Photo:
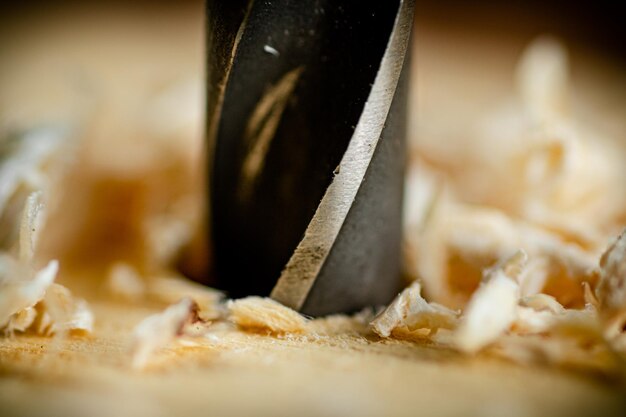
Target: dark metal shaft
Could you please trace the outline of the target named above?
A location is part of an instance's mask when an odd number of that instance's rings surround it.
[[[401,211],[404,162],[405,78],[400,76],[405,63],[412,16],[412,1],[304,0],[257,0],[253,2],[208,1],[208,76],[207,137],[209,150],[210,220],[219,286],[235,297],[253,294],[270,295],[288,305],[314,315],[351,310],[388,301],[398,288],[401,232]]]

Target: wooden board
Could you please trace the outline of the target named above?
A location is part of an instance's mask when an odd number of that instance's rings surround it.
[[[319,325],[326,335],[275,337],[232,330],[214,337],[175,343],[159,352],[150,366],[141,372],[130,368],[130,345],[132,327],[146,316],[160,310],[160,306],[100,301],[92,304],[97,321],[94,334],[87,337],[72,337],[65,340],[26,336],[0,340],[0,414],[4,416],[57,415],[69,416],[270,415],[333,415],[351,416],[386,415],[499,415],[524,416],[623,415],[625,390],[612,383],[561,370],[523,367],[492,359],[463,359],[453,352],[406,341],[382,340],[364,334],[363,329],[346,318],[332,318]]]

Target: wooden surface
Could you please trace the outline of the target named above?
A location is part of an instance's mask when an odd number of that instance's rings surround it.
[[[150,313],[160,311],[162,306],[100,301],[92,304],[97,321],[94,335],[60,340],[31,336],[0,339],[0,409],[3,416],[57,415],[63,416],[310,415],[368,416],[373,415],[476,415],[543,416],[622,415],[626,390],[614,383],[566,371],[519,366],[492,359],[465,359],[450,351],[406,341],[381,340],[367,333],[363,327],[350,319],[337,317],[317,323],[318,335],[276,337],[231,330],[206,338],[178,341],[161,350],[146,370],[131,370],[130,344],[132,327]]]

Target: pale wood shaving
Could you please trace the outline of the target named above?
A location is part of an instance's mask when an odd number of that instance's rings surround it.
[[[85,300],[74,298],[68,289],[54,282],[59,269],[59,263],[56,259],[51,261],[43,268],[37,271],[34,266],[38,235],[42,226],[44,206],[41,192],[32,192],[26,200],[23,211],[18,240],[18,259],[5,253],[0,254],[0,331],[10,335],[16,332],[25,332],[32,328],[37,334],[55,334],[70,331],[78,331],[91,332],[93,327],[93,316]],[[36,321],[38,326],[33,328]]]
[[[454,311],[436,303],[428,303],[421,295],[421,283],[415,282],[399,294],[390,305],[371,322],[372,329],[379,335],[383,337],[389,337],[394,330],[400,327],[403,327],[410,331],[422,329],[428,329],[432,332],[436,332],[439,329],[455,329],[458,323],[458,312]]]
[[[241,329],[259,331],[265,331],[278,334],[285,333],[305,333],[307,330],[307,324],[308,320],[297,312],[271,299],[253,296],[241,299],[228,301],[227,306],[229,314],[229,319]]]
[[[36,273],[32,280],[18,280],[5,284],[0,292],[0,317],[4,317],[0,329],[6,334],[12,334],[16,332],[25,332],[32,329],[35,333],[47,335],[62,333],[70,331],[91,332],[93,328],[94,317],[86,301],[73,296],[67,288],[54,282],[58,269],[58,261],[51,261],[46,267]],[[37,327],[31,327],[36,323]]]
[[[198,315],[198,305],[190,298],[184,298],[177,303],[170,306],[162,312],[148,317],[139,323],[135,328],[133,332],[132,353],[132,367],[136,369],[141,369],[147,366],[157,350],[166,346],[180,336],[184,334],[186,326],[191,325],[201,321]]]
[[[473,295],[464,313],[457,335],[456,341],[459,348],[466,352],[473,353],[491,343],[508,330],[515,320],[517,312],[517,306],[519,299],[519,286],[518,279],[527,260],[527,256],[522,250],[505,260],[492,269],[486,271],[483,282]]]
[[[35,321],[37,317],[37,310],[33,307],[27,307],[12,316],[10,320],[5,329],[5,332],[9,334],[16,332],[25,332]]]
[[[10,333],[14,330],[11,324],[12,319],[22,311],[33,307],[42,300],[47,290],[54,280],[58,270],[58,262],[52,260],[46,267],[35,273],[32,278],[18,275],[4,278],[0,295],[0,328]],[[5,257],[3,262],[9,269],[8,273],[12,275],[16,274],[31,273],[28,268],[18,264],[15,260]]]
[[[70,331],[87,332],[92,332],[94,323],[94,317],[85,300],[74,297],[70,291],[64,286],[57,284],[52,284],[48,289],[42,301],[44,310],[43,314],[48,315],[50,319],[44,319],[43,322],[49,324],[46,329],[46,333],[53,334],[57,334]]]
[[[534,295],[523,297],[520,301],[520,306],[524,307],[528,307],[536,311],[546,311],[555,314],[563,313],[565,310],[563,306],[553,297],[549,295],[543,294],[534,294]]]

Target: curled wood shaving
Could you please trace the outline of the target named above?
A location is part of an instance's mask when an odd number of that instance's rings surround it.
[[[23,211],[18,240],[18,259],[6,253],[0,254],[0,331],[10,335],[16,332],[24,332],[31,330],[40,334],[53,334],[70,331],[91,331],[93,326],[93,316],[84,300],[74,298],[67,288],[54,283],[59,267],[58,261],[52,260],[44,268],[37,270],[33,267],[38,235],[42,222],[44,208],[40,192],[34,192],[27,198]]]
[[[57,334],[70,331],[73,332],[93,332],[94,317],[85,300],[74,297],[66,287],[58,284],[52,284],[47,290],[42,302],[43,306],[42,313],[45,315],[41,323],[40,331],[44,331],[49,334]]]
[[[132,354],[132,367],[136,369],[141,369],[148,365],[150,360],[158,349],[166,346],[178,337],[183,335],[187,326],[202,322],[198,314],[199,307],[196,302],[189,298],[184,298],[177,303],[170,306],[162,312],[148,317],[138,324],[133,331]]]
[[[0,330],[6,334],[12,334],[16,332],[25,332],[31,330],[36,333],[46,335],[57,334],[67,332],[91,332],[93,328],[94,317],[85,300],[75,298],[67,288],[54,282],[58,269],[58,261],[51,261],[46,267],[36,273],[32,279],[12,279],[2,285],[0,292]],[[28,272],[29,268],[23,267],[22,271]]]
[[[277,334],[288,333],[306,333],[308,320],[297,312],[269,298],[265,298],[253,296],[237,300],[232,300],[227,303],[227,307],[230,320],[242,329],[258,331],[264,331]]]
[[[11,334],[15,332],[24,332],[31,327],[31,326],[35,321],[37,317],[37,310],[33,307],[27,307],[12,316],[4,331],[8,334]]]
[[[554,38],[542,37],[531,43],[523,53],[517,69],[518,98],[489,113],[473,127],[461,131],[423,123],[421,140],[415,142],[415,163],[408,176],[406,227],[409,276],[423,283],[427,300],[463,310],[458,328],[442,335],[442,340],[452,337],[453,345],[463,352],[497,352],[516,361],[552,364],[604,371],[621,362],[626,351],[626,232],[605,251],[605,242],[625,224],[626,194],[615,192],[623,189],[626,158],[618,137],[601,137],[593,126],[583,126],[577,118],[579,109],[570,105],[569,59],[566,48]],[[385,337],[399,336],[389,329],[403,326],[403,316],[397,312],[381,318],[379,333]],[[486,268],[519,248],[528,254],[528,263],[521,254],[490,270]],[[388,309],[393,312],[399,302],[397,298]]]
[[[524,297],[520,301],[520,306],[530,308],[536,311],[546,311],[555,314],[559,314],[565,311],[564,307],[553,297],[549,295],[543,294],[536,294]]]
[[[456,338],[457,346],[465,352],[475,352],[491,343],[508,330],[515,320],[517,315],[517,306],[519,298],[519,286],[518,279],[527,261],[527,256],[522,250],[492,268],[486,271],[481,285],[473,295],[464,313]]]
[[[551,326],[554,315],[551,311],[545,310],[536,310],[532,308],[522,307],[518,307],[516,313],[516,317],[512,327],[515,333],[520,334],[537,334],[546,332]]]
[[[2,289],[0,292],[0,329],[3,329],[5,333],[11,333],[24,327],[28,328],[25,324],[23,311],[32,308],[44,298],[47,290],[53,282],[58,271],[58,261],[52,261],[44,268],[37,272],[33,272],[28,267],[21,265],[14,259],[5,256],[0,259],[0,263],[5,274],[2,280]],[[15,327],[14,318],[18,323]],[[29,277],[30,273],[35,275]]]
[[[454,311],[436,303],[428,303],[421,295],[421,283],[415,282],[399,294],[390,305],[371,322],[372,329],[379,335],[383,337],[389,337],[394,330],[398,328],[403,327],[410,331],[422,329],[428,329],[432,332],[436,332],[439,329],[452,329],[456,328],[458,321],[458,312]]]

